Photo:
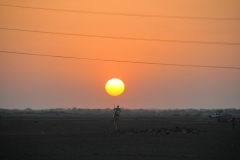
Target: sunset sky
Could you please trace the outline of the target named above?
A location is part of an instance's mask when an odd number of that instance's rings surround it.
[[[0,108],[17,109],[31,108],[36,109],[59,108],[112,108],[114,103],[128,109],[141,108],[174,109],[179,108],[204,108],[208,109],[227,108],[240,108],[240,69],[220,69],[154,65],[93,61],[21,55],[0,52]],[[195,19],[163,18],[129,16],[98,14],[56,11],[0,6],[0,28],[4,28],[89,35],[170,40],[220,42],[240,43],[240,20],[217,20]],[[20,52],[77,57],[132,61],[140,61],[161,63],[195,65],[240,67],[240,45],[229,45],[165,42],[100,38],[77,36],[36,33],[0,29],[0,51]],[[121,0],[20,0],[0,0],[0,4],[54,9],[131,14],[194,17],[240,18],[240,0]],[[108,95],[105,89],[106,82],[112,78],[119,78],[125,83],[125,90],[122,95],[115,97]]]

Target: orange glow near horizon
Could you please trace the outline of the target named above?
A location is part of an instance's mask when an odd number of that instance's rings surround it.
[[[226,107],[235,108],[240,106],[240,75],[237,70],[200,68],[160,65],[149,65],[134,63],[121,63],[106,61],[92,61],[72,59],[54,58],[0,53],[0,108],[60,108],[76,107],[95,108],[105,108],[112,107],[111,103],[116,103],[125,108],[165,108],[169,109],[180,108],[221,108]],[[73,34],[133,38],[192,41],[233,42],[240,43],[240,21],[228,20],[181,19],[177,18],[125,16],[102,14],[91,14],[76,12],[71,12],[0,6],[0,28],[10,28],[48,32],[68,33]],[[125,61],[152,62],[167,64],[174,64],[240,67],[240,45],[232,45],[202,44],[146,41],[142,40],[116,39],[30,32],[24,32],[0,29],[0,50],[7,51],[49,55]],[[203,17],[240,18],[240,0],[223,1],[215,0],[186,0],[182,1],[176,0],[70,0],[20,0],[0,0],[0,4],[77,11],[86,11],[110,13],[118,13],[183,17]],[[118,77],[123,81],[127,88],[121,96],[109,96],[104,87],[106,81],[114,77]]]

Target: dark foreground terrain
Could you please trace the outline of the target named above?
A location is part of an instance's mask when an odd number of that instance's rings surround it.
[[[121,118],[119,122],[119,132],[115,132],[113,124],[109,118],[27,118],[9,118],[0,120],[0,159],[32,159],[36,160],[41,159],[55,159],[59,160],[64,159],[89,159],[106,160],[145,159],[147,160],[152,159],[171,160],[180,159],[199,160],[197,159],[208,160],[218,159],[227,160],[240,160],[240,123],[236,124],[235,130],[232,130],[232,126],[230,122],[226,123],[217,123],[216,119],[204,118],[154,118],[156,119],[142,118],[138,119],[134,118]]]

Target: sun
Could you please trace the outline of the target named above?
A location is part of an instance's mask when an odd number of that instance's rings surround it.
[[[108,81],[107,82],[105,86],[105,88],[108,94],[112,95],[113,96],[117,96],[122,94],[125,88],[125,86],[123,82],[119,79],[115,78],[113,78]]]

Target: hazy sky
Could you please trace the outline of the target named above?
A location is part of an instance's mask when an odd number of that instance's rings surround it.
[[[22,109],[30,107],[35,109],[46,108],[112,108],[114,103],[124,108],[154,108],[163,109],[186,108],[240,108],[240,70],[183,67],[104,62],[53,58],[19,55],[0,53],[0,108],[18,108]],[[180,19],[155,18],[90,14],[17,8],[0,6],[0,28],[8,28],[32,30],[108,36],[142,38],[152,38],[170,40],[199,41],[212,41],[235,42],[240,43],[240,21]],[[142,41],[85,37],[11,31],[0,29],[0,50],[31,53],[81,57],[122,60],[201,65],[210,65],[240,67],[240,45],[220,45]],[[122,0],[20,0],[0,0],[0,4],[59,9],[102,12],[157,15],[172,16],[209,17],[230,18],[240,18],[240,0]],[[113,97],[107,94],[105,90],[105,84],[109,79],[117,77],[125,83],[125,91],[121,96]]]

